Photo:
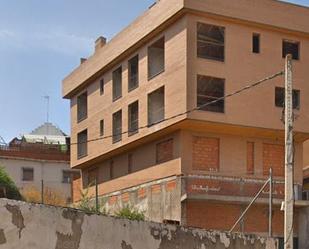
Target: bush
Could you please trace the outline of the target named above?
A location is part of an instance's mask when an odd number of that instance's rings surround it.
[[[107,214],[106,210],[100,202],[98,204],[98,211],[96,210],[96,206],[95,202],[92,198],[88,196],[89,192],[89,185],[86,190],[82,191],[80,191],[81,197],[80,201],[76,206],[75,204],[75,208],[82,210],[89,213],[94,213],[98,214],[105,215]]]
[[[127,205],[117,212],[115,214],[117,217],[124,218],[131,220],[144,221],[145,219],[145,217],[144,212],[141,212],[134,208],[128,205]]]
[[[9,199],[22,200],[22,197],[19,191],[14,182],[6,172],[4,168],[0,167],[0,187],[4,187],[6,192],[6,197]]]

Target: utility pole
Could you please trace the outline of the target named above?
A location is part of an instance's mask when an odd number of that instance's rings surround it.
[[[294,206],[293,181],[293,149],[293,114],[292,77],[292,57],[290,54],[286,56],[285,67],[285,189],[284,212],[284,249],[293,249],[293,214],[294,216],[293,210]]]

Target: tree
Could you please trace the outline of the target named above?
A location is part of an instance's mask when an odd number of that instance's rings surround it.
[[[3,167],[0,167],[0,187],[1,187],[5,189],[6,197],[9,199],[22,200],[22,197],[19,191],[14,182],[7,173]]]

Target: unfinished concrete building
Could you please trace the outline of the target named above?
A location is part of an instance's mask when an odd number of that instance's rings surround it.
[[[291,53],[294,60],[294,110],[297,117],[295,124],[295,195],[296,216],[300,207],[307,204],[301,197],[303,173],[303,142],[309,138],[309,99],[305,97],[309,91],[308,78],[309,50],[309,8],[273,0],[160,0],[153,6],[107,43],[102,37],[97,40],[94,54],[87,59],[83,59],[81,65],[63,80],[63,97],[71,100],[71,166],[82,170],[82,178],[75,181],[74,201],[79,201],[79,184],[85,189],[90,183],[90,193],[94,193],[93,181],[97,178],[99,195],[108,211],[112,212],[127,204],[133,205],[146,213],[147,218],[156,221],[178,222],[185,225],[210,229],[229,230],[267,178],[271,166],[275,179],[273,226],[274,236],[283,237],[283,213],[280,208],[284,193],[284,126],[281,120],[284,101],[284,77],[280,76],[248,91],[209,105],[204,104],[218,99],[249,84],[284,70],[285,55]],[[267,189],[235,230],[244,232],[264,234],[268,232]],[[298,233],[295,223],[295,238]]]

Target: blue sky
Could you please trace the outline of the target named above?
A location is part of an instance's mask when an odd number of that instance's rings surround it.
[[[29,132],[46,121],[46,103],[43,96],[50,95],[50,121],[56,124],[68,134],[70,129],[69,110],[69,101],[61,98],[61,80],[79,64],[80,57],[88,57],[93,51],[94,40],[101,35],[111,38],[150,6],[155,0],[93,0],[89,1],[79,0],[29,0],[25,1],[15,0],[0,0],[0,134],[8,143],[13,137]],[[309,0],[295,0],[290,2],[309,6]]]

